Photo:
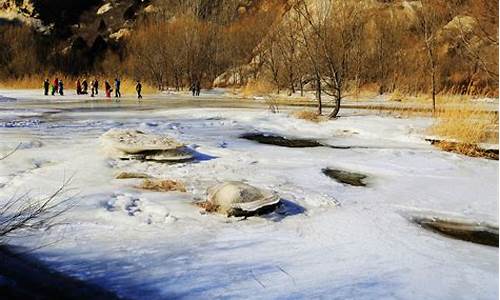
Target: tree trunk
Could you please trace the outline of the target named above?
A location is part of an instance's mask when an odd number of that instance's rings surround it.
[[[321,80],[318,74],[316,77],[316,98],[318,102],[318,115],[322,115],[322,93]]]
[[[433,112],[435,115],[436,109],[436,94],[435,77],[435,68],[433,65],[432,70],[432,84],[431,82],[432,90],[432,98]]]
[[[336,118],[340,109],[341,99],[341,92],[338,88],[335,97],[335,106],[334,110],[330,113],[329,118],[332,119]]]

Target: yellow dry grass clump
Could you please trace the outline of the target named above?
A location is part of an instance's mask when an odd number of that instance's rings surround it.
[[[137,187],[142,189],[155,191],[162,192],[168,192],[172,191],[185,192],[187,191],[183,183],[179,181],[170,180],[166,179],[146,179]]]
[[[137,95],[136,94],[136,86],[137,82],[131,79],[125,78],[124,80],[122,77],[121,84],[121,92],[123,96]],[[141,81],[142,89],[142,95],[153,94],[158,93],[158,89],[146,83]],[[111,85],[112,84],[114,83],[110,81]]]
[[[16,79],[12,78],[10,79],[0,80],[0,88],[9,89],[43,89],[43,81],[48,77],[50,84],[56,78],[63,80],[65,89],[67,91],[72,91],[76,92],[76,82],[78,79],[83,80],[84,76],[79,78],[60,74],[51,74],[50,76],[46,75],[33,75],[21,77]],[[121,78],[121,92],[123,96],[136,96],[136,81],[128,78]],[[100,90],[104,89],[104,80],[108,80],[113,87],[114,83],[114,76],[109,76],[100,75],[98,76],[89,76],[86,78],[89,83],[97,77],[100,82]],[[141,82],[142,86],[142,94],[153,94],[157,92],[157,89],[144,82]]]
[[[460,142],[469,144],[490,143],[498,143],[498,113],[485,111],[484,109],[479,109],[472,104],[464,104],[458,107],[451,107],[437,112],[435,123],[431,128],[431,133],[437,136],[454,140]]]
[[[246,97],[255,96],[265,96],[271,94],[275,89],[275,87],[270,82],[261,80],[259,81],[253,81],[249,82],[246,86],[242,88],[241,93],[242,95]]]
[[[34,75],[26,76],[19,78],[13,78],[0,80],[0,88],[11,89],[43,89],[43,82],[47,77],[51,84],[56,77],[62,80],[65,84],[65,89],[71,88],[72,90],[76,86],[75,83],[76,79],[73,80],[73,78],[59,74],[53,74],[49,76],[45,75]]]
[[[432,144],[444,151],[457,153],[465,155],[471,157],[478,157],[491,159],[498,160],[499,158],[498,152],[493,150],[489,150],[483,149],[478,146],[474,144],[464,143],[459,143],[444,141],[436,141]]]
[[[313,122],[319,122],[324,120],[316,111],[306,110],[301,110],[293,113],[292,115],[296,118]]]

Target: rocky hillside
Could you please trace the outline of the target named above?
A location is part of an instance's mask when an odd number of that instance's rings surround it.
[[[86,57],[95,58],[100,56],[110,49],[118,53],[122,50],[122,39],[127,36],[134,30],[137,20],[159,11],[172,16],[179,11],[191,11],[203,19],[212,19],[219,22],[229,22],[266,5],[266,1],[262,0],[183,0],[177,1],[167,0],[38,0],[0,0],[0,24],[23,24],[33,28],[41,35],[48,37],[57,43],[55,55],[64,56],[70,59],[76,58],[78,63],[92,65],[95,61]]]

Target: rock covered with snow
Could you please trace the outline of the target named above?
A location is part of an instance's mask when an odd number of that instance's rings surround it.
[[[163,135],[147,134],[138,130],[125,130],[111,129],[102,136],[101,138],[108,153],[121,159],[136,159],[145,160],[168,161],[175,161],[186,160],[192,158],[192,154],[186,149],[184,144],[180,143],[173,138]]]
[[[174,150],[184,146],[184,145],[167,136],[148,134],[138,130],[123,130],[111,129],[102,136],[102,139],[113,147],[123,152],[130,154],[136,154],[144,151],[157,150]]]
[[[212,187],[208,189],[208,197],[207,202],[212,209],[213,210],[231,216],[244,216],[258,214],[261,212],[273,210],[280,202],[280,198],[278,194],[270,191],[264,190],[258,188],[241,182],[234,181],[230,181]]]

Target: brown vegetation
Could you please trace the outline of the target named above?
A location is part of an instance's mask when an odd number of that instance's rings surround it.
[[[474,144],[487,143],[498,144],[498,114],[495,112],[487,112],[478,108],[471,104],[467,105],[462,105],[459,107],[451,107],[445,110],[438,111],[436,115],[436,122],[431,128],[431,133],[437,136],[465,143]]]
[[[358,94],[360,89],[369,86],[373,91],[373,84],[378,85],[378,94],[397,92],[395,99],[400,100],[405,95],[430,94],[432,103],[435,110],[438,94],[451,94],[498,96],[498,80],[496,76],[498,67],[498,4],[485,0],[472,3],[465,1],[447,1],[425,0],[409,3],[405,6],[396,2],[383,4],[370,4],[366,1],[352,0],[332,0],[323,2],[298,0],[281,23],[275,25],[260,49],[265,68],[259,74],[275,84],[278,93],[285,87],[292,93],[298,88],[302,90],[305,85],[316,91],[318,112],[322,113],[322,92],[331,95],[335,100],[335,108],[329,115],[333,118],[338,112],[340,101],[351,92]]]
[[[146,179],[137,187],[141,189],[163,192],[177,191],[180,192],[186,192],[186,189],[183,183],[179,181],[170,180],[150,179]]]
[[[499,160],[499,155],[498,150],[494,150],[484,149],[475,144],[444,141],[432,140],[431,143],[437,147],[444,151],[451,152],[464,155],[471,157],[485,158],[495,160]]]
[[[301,110],[293,113],[293,116],[299,119],[315,122],[319,122],[323,120],[320,115],[319,116],[317,112],[306,110]]]
[[[116,175],[115,174],[115,179],[139,179],[137,178],[146,179],[153,177],[149,175],[144,173],[128,172],[121,172]]]
[[[251,93],[257,83],[266,83],[265,90],[269,90],[271,85],[276,92],[290,94],[311,90],[315,91],[318,113],[323,114],[323,94],[332,95],[335,105],[329,116],[336,117],[342,98],[354,95],[367,88],[380,94],[395,92],[399,101],[405,95],[431,94],[429,103],[436,104],[438,96],[447,94],[498,96],[498,2],[489,0],[467,1],[422,0],[405,2],[393,1],[332,0],[325,1],[295,0],[252,1],[251,7],[239,7],[240,1],[223,1],[220,8],[215,2],[189,0],[175,1],[169,0],[155,3],[155,11],[139,15],[128,35],[115,44],[96,38],[92,46],[87,45],[87,40],[75,38],[68,47],[58,36],[43,36],[26,26],[14,25],[0,26],[0,80],[4,86],[40,87],[39,74],[71,74],[66,82],[72,84],[76,77],[90,77],[100,73],[109,78],[120,77],[140,80],[156,89],[174,88],[178,90],[187,88],[194,82],[201,82],[203,87],[210,87],[215,79],[223,75],[227,78],[226,84],[246,87],[246,92]],[[91,52],[100,48],[105,49],[100,52]],[[256,92],[265,93],[258,87]]]

